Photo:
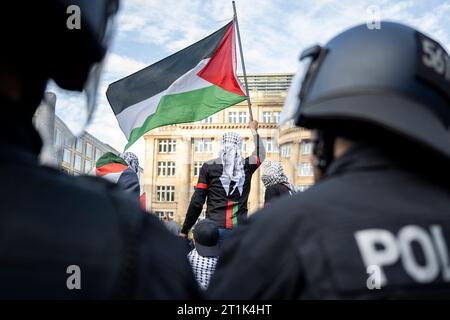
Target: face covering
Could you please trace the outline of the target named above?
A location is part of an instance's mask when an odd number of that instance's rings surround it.
[[[239,134],[231,132],[223,134],[221,149],[219,153],[219,157],[223,165],[223,173],[221,177],[221,181],[227,194],[231,196],[237,187],[241,195],[245,179],[244,164],[244,160],[242,154],[242,139]],[[230,193],[230,186],[232,180],[235,183],[233,188]]]

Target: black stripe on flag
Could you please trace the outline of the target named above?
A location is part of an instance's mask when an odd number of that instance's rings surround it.
[[[181,50],[139,71],[109,85],[106,95],[115,115],[119,114],[125,109],[133,105],[149,98],[167,89],[172,83],[197,65],[202,60],[206,58],[210,58],[216,50],[232,21],[226,25],[212,34],[188,47]]]

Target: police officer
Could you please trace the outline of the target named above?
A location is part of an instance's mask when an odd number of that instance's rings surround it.
[[[283,119],[315,131],[315,165],[321,176],[317,184],[303,193],[275,203],[250,218],[248,223],[227,243],[211,285],[210,294],[213,298],[251,299],[344,298],[450,298],[450,265],[449,261],[450,231],[450,187],[448,169],[450,162],[450,57],[436,41],[405,25],[383,22],[380,30],[369,30],[365,25],[357,26],[338,35],[322,47],[316,46],[302,53],[301,61],[306,64],[303,72],[296,75],[283,111]]]
[[[141,211],[138,202],[127,197],[113,184],[95,177],[71,177],[53,169],[39,166],[37,159],[42,143],[32,124],[32,117],[42,98],[47,83],[50,78],[64,89],[78,91],[84,89],[94,97],[96,93],[92,84],[98,83],[97,72],[92,71],[103,59],[107,50],[109,28],[118,8],[118,0],[50,0],[46,1],[5,1],[0,12],[0,30],[2,41],[0,53],[0,102],[2,117],[0,134],[0,298],[81,299],[132,298],[161,299],[189,299],[197,297],[196,283],[186,257],[186,250],[178,238],[169,234],[158,219]],[[69,20],[71,13],[80,13],[81,24]],[[88,107],[89,112],[93,112],[92,103]]]

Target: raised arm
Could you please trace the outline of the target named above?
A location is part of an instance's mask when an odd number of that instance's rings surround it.
[[[258,122],[254,120],[249,123],[249,126],[251,130],[255,147],[255,149],[252,154],[248,162],[252,165],[256,165],[257,169],[260,165],[265,159],[266,155],[266,151],[263,143],[257,131],[258,129]]]

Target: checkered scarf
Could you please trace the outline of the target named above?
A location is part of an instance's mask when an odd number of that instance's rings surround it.
[[[285,174],[282,166],[280,162],[274,161],[267,161],[264,167],[264,171],[261,178],[266,188],[278,184],[284,184],[288,186],[292,190],[290,191],[295,191],[295,187],[291,184],[288,178]]]
[[[210,280],[215,271],[218,260],[218,257],[204,257],[199,255],[196,249],[194,249],[188,253],[188,259],[192,267],[194,274],[199,285],[201,289],[205,290],[208,288]]]
[[[222,177],[225,179],[230,180],[235,182],[235,185],[232,191],[226,194],[232,194],[237,187],[239,190],[241,192],[245,179],[244,164],[244,160],[242,154],[242,139],[239,134],[232,132],[228,132],[223,135],[221,149],[219,153],[219,158],[221,159],[223,166],[223,172]]]
[[[137,157],[134,153],[130,152],[126,152],[122,154],[122,157],[127,163],[132,170],[137,173],[139,172],[139,161]]]

